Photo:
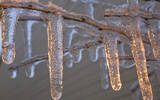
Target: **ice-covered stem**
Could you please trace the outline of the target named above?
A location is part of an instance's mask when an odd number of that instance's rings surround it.
[[[62,95],[63,85],[63,47],[62,42],[63,44],[62,26],[62,17],[57,15],[50,15],[50,13],[47,21],[47,25],[48,41],[48,51],[49,65],[50,81],[51,95],[53,99],[54,100],[58,100],[60,99]]]
[[[120,78],[119,65],[119,59],[117,45],[117,39],[115,39],[112,35],[109,35],[105,36],[103,40],[104,44],[104,46],[106,57],[107,64],[109,72],[110,80],[111,85],[114,90],[116,91],[120,90],[121,86],[122,86]]]
[[[2,38],[2,58],[3,62],[7,64],[11,64],[14,61],[15,57],[15,33],[16,35],[15,31],[18,20],[19,15],[20,11],[20,9],[13,8],[9,8],[5,9],[2,8],[1,13],[2,11],[1,18],[1,22]]]
[[[141,89],[142,97],[143,95],[143,100],[153,100],[152,90],[150,82],[148,77],[148,73],[147,69],[146,60],[145,51],[141,35],[141,30],[140,26],[141,20],[140,18],[136,18],[134,22],[132,22],[132,24],[130,28],[131,32],[130,30],[130,34],[132,39],[131,44],[132,54],[136,63],[137,72],[139,83]]]

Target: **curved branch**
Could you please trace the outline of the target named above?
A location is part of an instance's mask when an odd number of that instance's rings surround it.
[[[26,59],[19,64],[11,64],[11,68],[10,66],[9,70],[14,70],[29,64],[32,64],[38,61],[47,60],[48,60],[48,55],[46,54],[44,55],[42,55],[33,57]],[[66,49],[62,52],[66,53],[64,52],[69,52],[70,50],[70,52],[81,49],[82,48],[86,49],[90,47],[98,45],[102,43],[102,41],[98,40],[90,42],[89,42],[83,45],[79,46],[73,46],[72,48]]]

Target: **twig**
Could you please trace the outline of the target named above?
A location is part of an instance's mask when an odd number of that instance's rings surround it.
[[[50,13],[57,14],[61,15],[64,19],[69,20],[71,20],[84,23],[92,26],[99,29],[100,30],[108,30],[116,32],[123,35],[129,39],[130,41],[130,37],[122,30],[119,30],[122,28],[119,26],[114,25],[116,24],[104,24],[97,20],[89,16],[81,14],[77,14],[72,12],[69,12],[58,6],[53,4],[48,5],[44,5],[36,2],[32,2],[22,3],[23,2],[16,3],[10,2],[6,2],[4,3],[0,3],[0,7],[7,8],[20,8],[24,9],[33,10],[39,11],[45,13]],[[42,21],[43,19],[44,18],[37,17],[31,16],[33,17],[27,16],[20,16],[20,19],[18,19],[22,21],[31,20],[35,20]],[[158,15],[156,14],[152,14],[159,17],[159,13]],[[144,41],[144,43],[151,44],[148,42]],[[152,15],[149,16],[152,17]]]
[[[46,54],[44,55],[37,56],[30,58],[26,59],[19,64],[12,64],[10,68],[8,69],[10,70],[14,70],[29,64],[33,64],[35,62],[43,60],[48,60],[48,55]],[[94,41],[90,42],[89,42],[83,45],[79,46],[73,46],[73,47],[69,49],[66,49],[62,52],[66,53],[64,52],[69,52],[70,51],[71,52],[75,50],[80,50],[78,49],[85,48],[83,49],[87,48],[86,49],[90,47],[98,45],[102,43],[102,41],[98,40],[96,41],[92,42]]]

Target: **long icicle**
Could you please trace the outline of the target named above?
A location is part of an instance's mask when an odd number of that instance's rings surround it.
[[[142,19],[138,18],[137,18],[135,23],[131,23],[135,25],[131,26],[131,31],[130,29],[131,33],[130,31],[131,39],[132,39],[131,44],[132,54],[136,63],[137,72],[139,83],[141,89],[142,97],[143,95],[143,100],[153,100],[152,90],[150,82],[148,77],[148,73],[146,63],[145,51],[141,35],[140,22],[141,22],[140,20]]]
[[[16,25],[18,21],[19,13],[20,12],[19,9],[15,8],[11,8],[3,9],[2,7],[1,13],[2,11],[1,21],[2,37],[2,58],[3,62],[7,64],[11,64],[14,61],[15,57],[15,31]]]
[[[50,81],[51,95],[53,99],[53,100],[57,100],[61,98],[62,94],[63,86],[63,47],[62,42],[63,44],[62,26],[62,17],[57,15],[50,15],[48,20],[47,23],[48,40],[48,51],[49,63],[50,77]]]
[[[120,90],[122,85],[121,82],[120,78],[119,65],[118,49],[117,48],[117,39],[115,39],[111,34],[111,36],[109,35],[107,36],[105,36],[104,40],[103,38],[104,43],[104,47],[106,55],[106,59],[109,72],[111,87],[112,85],[113,90],[118,91]]]

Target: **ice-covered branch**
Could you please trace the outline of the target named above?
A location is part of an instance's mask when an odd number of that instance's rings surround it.
[[[9,69],[10,71],[13,70],[21,68],[22,67],[26,67],[24,66],[28,67],[25,65],[33,64],[33,63],[41,61],[48,60],[48,55],[47,54],[43,54],[43,55],[36,56],[23,60],[21,63],[17,64],[12,64]],[[121,61],[122,60],[134,60],[134,58],[130,56],[119,56],[119,60]],[[149,61],[158,61],[156,59],[147,57],[146,60]],[[64,49],[64,52],[68,52],[67,48],[65,51]],[[77,48],[75,48],[75,50],[80,50]]]
[[[64,8],[58,7],[58,6],[53,4],[47,5],[43,5],[39,3],[29,2],[25,3],[2,3],[1,2],[0,7],[7,8],[20,8],[24,9],[33,10],[39,11],[45,13],[59,14],[62,15],[63,18],[67,20],[71,20],[84,23],[92,26],[100,30],[108,30],[116,32],[121,34],[129,38],[127,34],[124,30],[120,30],[123,28],[120,26],[115,25],[117,24],[105,24],[89,16],[83,14],[79,14],[62,9]],[[159,19],[160,17],[160,13],[154,13],[144,12],[139,13],[141,14],[142,18],[149,19],[147,18],[151,19],[149,18]],[[34,16],[36,17],[30,16],[20,16],[19,20],[25,21],[26,20],[37,20],[41,21],[44,19],[41,17]],[[113,15],[112,13],[111,15]],[[123,15],[122,13],[121,15]],[[147,41],[146,43],[148,43]],[[145,41],[144,42],[145,44]]]

